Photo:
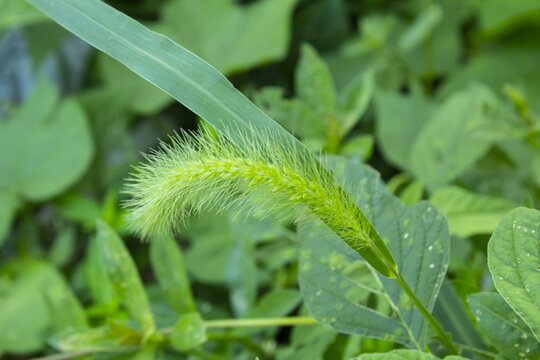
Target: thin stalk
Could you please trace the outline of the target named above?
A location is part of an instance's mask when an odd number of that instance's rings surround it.
[[[409,286],[395,265],[390,264],[390,262],[380,251],[380,250],[373,246],[374,251],[378,254],[391,272],[392,273],[392,277],[408,296],[423,316],[428,322],[436,333],[439,339],[451,354],[457,355],[459,352],[446,332],[438,321],[427,309],[417,297],[413,290]]]
[[[317,320],[312,317],[282,317],[280,318],[264,318],[242,319],[209,320],[204,322],[206,328],[247,327],[272,326],[286,326],[305,325],[318,324]]]
[[[404,279],[399,272],[396,271],[394,275],[395,275],[395,280],[403,290],[409,297],[412,300],[416,307],[428,322],[431,326],[437,335],[439,339],[445,346],[449,350],[451,354],[455,355],[459,354],[459,352],[453,343],[451,339],[440,324],[426,308],[421,301],[417,298],[415,294]]]
[[[204,321],[204,324],[207,329],[214,328],[228,328],[251,327],[287,326],[304,325],[311,325],[318,324],[318,321],[312,317],[277,317],[275,318],[262,318],[240,319],[230,319],[210,320]],[[174,328],[170,327],[168,328],[164,328],[158,331],[160,334],[165,335],[171,334]]]
[[[466,350],[475,353],[492,358],[496,358],[497,356],[497,354],[492,352],[476,348],[468,345],[456,343],[456,346],[462,349],[462,350]]]

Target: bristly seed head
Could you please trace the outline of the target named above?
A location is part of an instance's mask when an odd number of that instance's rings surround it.
[[[271,136],[259,136],[256,142],[251,140],[237,146],[223,137],[184,133],[173,137],[171,145],[162,143],[160,149],[146,156],[148,162],[139,166],[126,187],[126,192],[132,197],[124,204],[128,209],[127,220],[130,227],[142,237],[148,238],[154,235],[178,231],[188,217],[203,210],[221,211],[232,207],[247,215],[256,214],[266,216],[272,214],[282,218],[297,219],[304,212],[308,211],[317,216],[349,245],[357,249],[369,244],[371,236],[369,232],[370,224],[347,193],[345,193],[330,173],[318,162],[298,149],[298,144],[292,141],[278,140]]]

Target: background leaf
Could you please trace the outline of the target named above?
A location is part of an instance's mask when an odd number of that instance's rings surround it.
[[[534,209],[518,208],[503,217],[492,236],[488,245],[488,263],[496,288],[511,307],[527,324],[540,342],[540,278],[539,274],[540,264],[540,234],[539,230],[540,222],[540,211]]]
[[[137,323],[142,331],[145,335],[150,334],[155,331],[155,325],[148,301],[146,293],[134,263],[128,251],[120,238],[112,228],[100,219],[97,223],[97,229],[96,240],[99,253],[99,259],[102,266],[115,289],[116,293],[126,308],[129,314]]]
[[[438,189],[431,197],[430,201],[444,212],[448,220],[449,224],[450,232],[454,235],[465,237],[477,234],[487,234],[492,233],[502,216],[515,207],[513,203],[505,199],[491,196],[480,195],[456,186],[449,186]]]
[[[411,155],[412,165],[416,175],[432,190],[444,185],[453,180],[486,153],[490,146],[490,142],[476,135],[472,131],[476,122],[481,122],[486,114],[486,108],[496,105],[496,99],[489,88],[480,86],[469,87],[466,92],[461,92],[452,96],[434,113],[429,121],[419,134],[414,143]]]
[[[376,92],[375,99],[375,106],[377,119],[376,128],[377,139],[382,149],[384,155],[389,161],[402,168],[412,170],[410,156],[413,144],[423,126],[427,123],[435,107],[433,103],[426,98],[422,96],[414,94],[408,96],[383,90]]]
[[[195,304],[187,275],[181,250],[173,239],[169,237],[154,239],[150,246],[150,258],[152,266],[161,285],[165,292],[172,307],[180,314],[195,311]]]
[[[10,155],[0,157],[0,185],[31,201],[41,201],[56,195],[75,183],[88,168],[93,154],[93,143],[85,114],[79,104],[74,100],[67,100],[59,103],[57,91],[48,82],[42,82],[34,92],[31,98],[6,121],[0,123],[0,152]]]
[[[194,2],[189,0],[173,0],[162,8],[162,21],[154,28],[159,32],[168,36],[174,41],[181,44],[213,65],[222,73],[227,74],[247,69],[283,57],[287,48],[289,40],[290,17],[296,0],[263,0],[243,7],[231,0],[203,0]]]
[[[528,327],[508,305],[500,295],[496,293],[479,293],[468,296],[468,301],[472,311],[479,325],[492,345],[500,351],[500,357],[503,359],[533,359],[540,356],[540,343],[536,341],[533,335]]]

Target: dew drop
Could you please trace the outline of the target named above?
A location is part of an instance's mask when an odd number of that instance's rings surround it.
[[[428,249],[430,252],[433,248],[434,247],[430,245],[428,248]]]
[[[435,266],[434,264],[431,264],[430,263],[429,268],[433,269]]]

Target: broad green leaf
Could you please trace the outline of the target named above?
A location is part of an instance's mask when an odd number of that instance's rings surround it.
[[[434,109],[434,105],[426,99],[418,95],[411,95],[407,96],[397,93],[385,91],[378,91],[375,96],[376,124],[376,132],[378,143],[381,147],[383,154],[387,160],[403,169],[411,170],[410,157],[412,146],[420,131],[427,122],[431,115]]]
[[[414,142],[411,155],[413,169],[418,178],[433,190],[454,180],[484,155],[492,143],[474,134],[472,130],[476,123],[485,121],[486,112],[489,107],[495,106],[497,100],[488,87],[476,85],[455,94],[445,101],[432,116],[428,123],[420,132]]]
[[[17,264],[24,268],[23,276],[26,276],[25,280],[26,284],[40,290],[43,300],[47,305],[48,311],[50,315],[53,331],[59,331],[69,327],[78,327],[82,328],[87,327],[87,322],[85,313],[81,305],[58,270],[48,263],[39,261],[29,261]]]
[[[496,288],[510,306],[527,324],[531,329],[536,338],[540,341],[540,211],[533,209],[517,208],[502,218],[491,238],[488,245],[488,264]]]
[[[5,240],[10,229],[13,218],[19,206],[19,201],[16,197],[11,194],[0,189],[0,204],[2,204],[0,207],[0,247]]]
[[[467,296],[472,312],[481,328],[492,345],[500,351],[502,359],[535,359],[540,357],[540,343],[536,340],[528,327],[508,305],[502,297],[496,293],[480,293]]]
[[[304,44],[301,49],[301,54],[295,74],[295,81],[296,93],[299,99],[310,108],[315,110],[318,115],[323,117],[328,116],[333,112],[336,106],[336,93],[331,74],[323,60],[320,58],[314,48],[307,44]]]
[[[93,156],[93,145],[90,131],[85,114],[79,104],[74,99],[58,102],[57,90],[47,82],[41,82],[32,95],[8,120],[0,123],[0,152],[5,155],[0,158],[0,185],[30,201],[41,201],[56,195],[75,183],[87,169]]]
[[[241,71],[282,58],[286,53],[289,41],[290,27],[290,20],[296,0],[262,0],[246,6],[241,6],[232,0],[172,0],[162,8],[162,22],[155,27],[157,31],[166,35],[207,61],[223,73],[228,74]]]
[[[206,341],[206,329],[203,321],[199,313],[189,313],[182,315],[174,327],[171,337],[171,344],[177,351],[188,351],[197,347]]]
[[[44,344],[44,339],[43,335],[48,329],[50,325],[50,316],[47,310],[47,304],[44,302],[39,290],[20,282],[17,284],[9,284],[10,290],[9,294],[2,294],[2,306],[0,310],[0,331],[2,335],[0,338],[0,352],[25,353],[39,350]]]
[[[436,4],[432,4],[426,7],[416,18],[414,21],[401,36],[399,40],[399,46],[403,52],[410,50],[418,45],[428,37],[433,31],[437,24],[441,21],[442,15],[442,8]]]
[[[120,238],[112,228],[103,221],[99,219],[97,226],[96,242],[99,253],[99,259],[101,264],[121,301],[126,308],[129,314],[137,323],[142,331],[146,335],[155,332],[155,325],[145,290],[134,263],[128,251]]]
[[[181,250],[175,241],[169,237],[156,239],[150,245],[150,260],[153,268],[160,283],[168,298],[170,304],[179,314],[196,311],[195,305],[191,290],[190,284],[186,272],[183,258]]]
[[[430,201],[444,212],[448,220],[451,234],[463,237],[466,237],[477,234],[487,234],[492,233],[502,216],[515,207],[513,203],[505,199],[491,196],[482,195],[454,186],[449,186],[438,189],[431,197]]]
[[[301,223],[299,227],[299,236],[302,241],[299,268],[299,281],[304,300],[311,314],[320,321],[342,332],[358,334],[399,342],[411,346],[422,346],[427,326],[423,318],[400,288],[393,280],[374,274],[375,282],[371,284],[361,275],[362,259],[338,240],[330,230],[319,222]],[[371,214],[374,225],[381,235],[386,240],[400,271],[419,298],[429,310],[433,307],[446,271],[448,260],[449,237],[445,219],[437,209],[424,202],[407,207],[389,194],[376,173],[367,166],[355,163],[333,160],[334,173],[338,179],[346,179],[345,189],[355,194],[360,208]],[[379,312],[367,306],[365,292],[376,294],[378,301],[388,301],[390,305],[378,305]]]
[[[3,273],[11,278],[6,288],[2,290],[0,314],[0,352],[25,353],[37,351],[43,346],[45,341],[53,332],[62,331],[68,328],[85,328],[87,325],[84,311],[65,281],[55,268],[45,262],[30,259],[22,260],[22,259],[3,268]]]

